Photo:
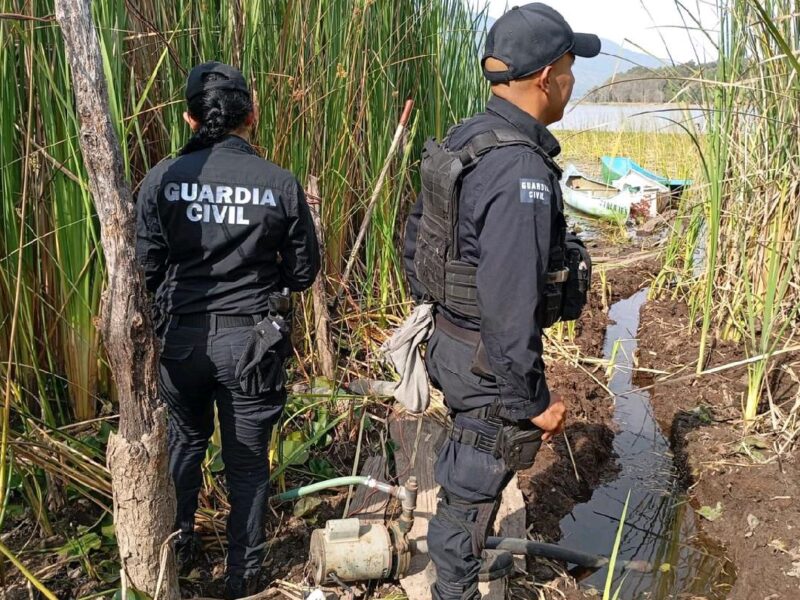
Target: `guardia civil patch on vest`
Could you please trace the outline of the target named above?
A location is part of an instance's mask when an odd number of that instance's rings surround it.
[[[540,203],[549,205],[551,200],[552,191],[549,182],[544,179],[534,179],[520,178],[520,202],[526,204]]]

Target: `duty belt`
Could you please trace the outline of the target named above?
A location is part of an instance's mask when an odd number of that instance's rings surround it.
[[[435,314],[435,327],[443,332],[450,337],[469,345],[476,346],[480,340],[480,332],[461,327],[453,323],[439,313]]]
[[[170,316],[170,322],[174,325],[197,328],[210,328],[215,324],[217,328],[230,328],[251,326],[259,322],[262,318],[258,315],[232,315],[201,313],[193,314],[174,314]]]
[[[492,435],[477,431],[465,428],[454,423],[451,427],[450,434],[450,438],[454,441],[465,445],[474,447],[480,451],[497,456],[498,450],[497,443],[499,435],[497,431]]]
[[[499,416],[497,406],[490,405],[460,413],[454,417],[449,430],[449,436],[452,440],[465,445],[474,447],[480,451],[491,454],[495,457],[499,456],[499,443],[500,433],[504,423],[503,419]],[[458,416],[478,420],[486,426],[490,427],[495,431],[488,433],[463,426],[457,422]]]

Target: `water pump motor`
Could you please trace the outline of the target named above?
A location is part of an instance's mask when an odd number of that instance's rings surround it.
[[[411,549],[407,537],[413,523],[413,513],[416,507],[417,485],[415,477],[410,477],[404,486],[392,486],[376,481],[370,485],[401,500],[402,512],[399,518],[386,524],[363,522],[356,518],[329,520],[324,528],[312,531],[309,551],[312,576],[317,585],[332,583],[333,577],[344,582],[402,578],[410,565]]]

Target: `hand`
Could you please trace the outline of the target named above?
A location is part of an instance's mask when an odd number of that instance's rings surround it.
[[[531,418],[531,423],[543,430],[542,441],[548,441],[555,435],[563,431],[566,418],[567,410],[563,400],[559,394],[551,394],[550,404],[547,409],[536,417]]]

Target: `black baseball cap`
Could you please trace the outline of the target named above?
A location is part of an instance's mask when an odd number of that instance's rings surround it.
[[[600,39],[594,34],[574,33],[562,15],[554,9],[542,3],[532,3],[519,7],[514,7],[499,18],[489,30],[481,63],[485,78],[494,83],[503,83],[530,75],[551,64],[569,51],[580,57],[590,58],[599,55],[601,47]],[[506,71],[487,71],[485,66],[486,60],[491,57],[500,60],[508,67]]]
[[[250,91],[243,75],[238,69],[229,65],[215,61],[211,61],[196,66],[191,70],[187,79],[185,94],[187,101],[204,92],[213,89],[224,89],[241,91],[249,95]],[[220,76],[209,81],[206,76],[211,73]]]

